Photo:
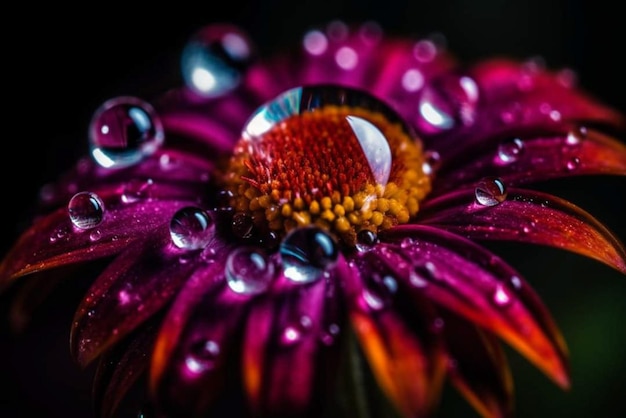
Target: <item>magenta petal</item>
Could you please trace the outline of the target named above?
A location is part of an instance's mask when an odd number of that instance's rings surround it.
[[[498,176],[509,186],[531,183],[556,178],[584,175],[626,175],[626,145],[596,130],[575,127],[571,132],[557,135],[545,135],[526,138],[512,137],[505,140],[497,139],[497,143],[491,144],[482,153],[465,155],[462,161],[457,161],[446,170],[438,171],[431,197],[471,184],[486,176]]]
[[[290,282],[282,276],[275,287],[254,303],[246,325],[243,349],[243,371],[246,390],[254,411],[262,416],[281,417],[297,417],[318,416],[326,405],[335,388],[335,377],[337,370],[340,345],[338,341],[345,325],[346,317],[337,277],[338,269],[328,270],[329,275],[309,284],[301,284],[282,286],[280,281]]]
[[[235,343],[239,342],[244,319],[248,311],[249,303],[253,296],[237,294],[226,285],[223,263],[215,262],[203,266],[192,275],[177,296],[167,313],[159,331],[154,348],[150,370],[150,387],[152,395],[158,400],[159,408],[188,416],[205,416],[230,385],[230,378],[240,385],[238,372],[239,348]],[[227,253],[221,253],[216,259],[222,258]]]
[[[536,294],[515,270],[494,254],[473,242],[452,233],[428,226],[416,225],[404,225],[387,230],[379,235],[383,242],[377,248],[382,260],[393,271],[395,277],[402,278],[408,284],[407,289],[425,296],[437,304],[496,334],[510,344],[560,386],[569,387],[569,375],[565,342],[549,312]]]
[[[130,341],[122,344],[104,355],[98,363],[94,378],[93,396],[94,400],[94,408],[98,417],[107,418],[115,416],[116,411],[134,385],[140,378],[145,376],[155,335],[155,325],[151,325],[143,329],[136,335],[131,336]]]
[[[108,199],[100,195],[105,205],[104,219],[96,228],[85,230],[74,229],[66,208],[60,209],[36,221],[22,236],[0,264],[0,288],[7,286],[17,277],[43,270],[70,264],[98,259],[118,253],[139,236],[144,236],[159,227],[167,227],[173,214],[182,207],[194,203],[183,201],[144,201],[137,205],[131,204],[121,204],[112,198]]]
[[[163,307],[174,295],[193,271],[200,258],[197,252],[193,257],[185,252],[172,248],[168,230],[143,242],[135,243],[109,264],[106,269],[96,280],[80,304],[75,315],[71,335],[71,347],[73,354],[81,365],[85,365],[140,325]]]
[[[573,204],[560,198],[541,192],[518,189],[509,189],[507,199],[501,203],[493,206],[483,206],[475,202],[473,189],[451,193],[430,201],[424,205],[419,215],[421,223],[435,226],[473,239],[494,240],[506,240],[546,245],[574,252],[597,260],[626,274],[626,251],[622,243],[604,226],[590,214]]]
[[[482,417],[502,418],[512,416],[514,404],[513,383],[512,375],[504,352],[499,341],[490,333],[485,332],[451,313],[446,312],[443,317],[448,356],[448,374],[452,384],[468,401]]]

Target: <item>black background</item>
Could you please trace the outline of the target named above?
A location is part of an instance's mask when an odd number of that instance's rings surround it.
[[[306,30],[334,19],[350,21],[377,20],[387,32],[422,35],[438,32],[446,37],[449,50],[468,62],[499,54],[521,58],[542,57],[550,68],[570,67],[577,73],[581,87],[622,111],[626,111],[626,65],[623,58],[626,35],[617,2],[572,0],[551,2],[536,0],[513,2],[492,0],[456,1],[283,1],[273,0],[262,2],[206,2],[193,4],[180,1],[143,5],[96,2],[64,8],[55,2],[48,6],[16,5],[12,12],[5,11],[3,51],[4,92],[1,178],[3,215],[1,249],[5,252],[23,226],[40,185],[50,181],[86,150],[86,130],[92,113],[104,100],[123,93],[146,97],[181,83],[178,55],[188,37],[203,25],[221,20],[241,24],[256,40],[262,53],[270,53],[285,45],[295,43]],[[600,264],[553,249],[504,245],[492,248],[502,254],[529,279],[551,309],[571,348],[573,389],[563,393],[513,351],[510,356],[515,378],[518,417],[566,416],[570,417],[613,416],[624,409],[622,388],[626,386],[626,326],[626,277]],[[67,342],[71,315],[84,284],[69,284],[60,290],[66,296],[48,304],[51,314],[38,316],[26,334],[10,336],[3,322],[0,337],[0,378],[5,388],[0,393],[0,417],[89,417],[89,372],[82,373],[68,359]],[[601,178],[549,183],[549,189],[590,211],[626,241],[625,179]],[[453,392],[445,393],[441,416],[473,416]]]

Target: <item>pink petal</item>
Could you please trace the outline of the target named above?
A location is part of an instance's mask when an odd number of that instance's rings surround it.
[[[123,253],[109,264],[104,272],[97,278],[77,309],[71,331],[71,346],[73,354],[81,365],[85,366],[104,351],[116,343],[161,309],[173,296],[192,273],[200,260],[199,254],[174,249],[169,236],[169,230],[130,246]]]
[[[499,342],[492,334],[485,332],[451,313],[445,313],[443,317],[447,347],[449,369],[448,376],[455,387],[483,418],[503,418],[512,416],[514,401],[512,375],[505,354]]]
[[[496,137],[497,143],[490,140],[481,153],[466,153],[461,160],[450,163],[447,170],[438,170],[432,196],[437,196],[460,187],[471,184],[486,176],[498,176],[509,186],[524,184],[556,178],[585,175],[626,175],[626,145],[596,130],[580,128],[575,128],[568,133],[526,137],[513,137],[502,141]]]
[[[163,410],[196,416],[206,413],[213,408],[231,384],[233,379],[239,384],[238,368],[239,350],[238,344],[243,323],[253,296],[237,294],[226,285],[223,263],[215,262],[203,266],[192,275],[177,296],[167,313],[159,331],[150,366],[150,390]],[[217,250],[216,261],[228,254]]]
[[[403,278],[406,289],[430,299],[435,303],[494,333],[506,341],[561,387],[569,387],[569,375],[565,342],[548,311],[535,293],[519,274],[501,259],[473,242],[446,231],[423,225],[403,225],[381,232],[380,238],[385,244],[380,244],[376,250],[395,277]]]
[[[167,227],[173,214],[180,208],[195,203],[187,201],[143,201],[139,204],[120,204],[116,196],[101,196],[106,209],[103,220],[97,227],[87,230],[80,230],[73,227],[66,208],[61,208],[50,214],[36,220],[34,224],[27,230],[22,235],[0,264],[0,289],[8,285],[18,277],[32,273],[69,264],[94,260],[119,253],[131,242],[157,228]]]
[[[518,189],[509,189],[507,199],[501,203],[493,206],[482,206],[475,201],[473,190],[463,190],[442,196],[425,204],[419,214],[421,223],[435,226],[473,239],[506,240],[546,245],[574,252],[597,260],[626,274],[626,250],[618,238],[590,214],[575,205],[560,198],[541,192]]]
[[[109,418],[115,416],[118,408],[131,389],[148,368],[150,351],[154,342],[155,326],[151,325],[141,330],[137,335],[133,335],[129,342],[107,353],[101,358],[95,371],[93,392],[94,402],[94,408],[100,418]]]
[[[345,318],[337,275],[339,270],[328,271],[329,276],[307,284],[294,284],[284,277],[280,277],[272,290],[255,302],[249,315],[245,331],[243,347],[243,368],[245,388],[255,413],[275,417],[296,417],[317,416],[326,405],[334,388],[341,345],[337,343],[345,324]]]

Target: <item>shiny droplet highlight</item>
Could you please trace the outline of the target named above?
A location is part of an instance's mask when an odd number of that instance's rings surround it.
[[[74,226],[79,229],[90,229],[99,225],[103,220],[105,212],[104,203],[97,194],[85,191],[76,194],[71,198],[68,204],[68,213],[71,221]]]
[[[226,279],[229,286],[235,293],[249,295],[262,293],[269,287],[274,276],[274,265],[270,258],[264,253],[252,247],[239,247],[232,251],[228,256],[226,261],[225,272]]]
[[[475,188],[475,198],[478,203],[483,206],[494,206],[499,204],[506,200],[507,194],[506,187],[503,181],[496,177],[486,177],[479,182]]]
[[[308,227],[302,227],[291,231],[280,244],[279,249],[285,276],[295,282],[305,283],[312,282],[321,278],[323,273],[334,265],[338,258],[339,252],[338,246],[332,237],[323,230],[317,227],[312,226]]]
[[[122,96],[108,100],[97,109],[90,122],[89,131],[89,141],[92,158],[101,166],[107,168],[120,168],[135,164],[156,151],[162,144],[164,140],[164,131],[160,118],[149,103],[139,98],[128,96]]]
[[[207,246],[213,236],[214,228],[213,220],[207,212],[200,208],[191,206],[180,209],[175,213],[170,222],[170,234],[172,241],[177,248],[188,250],[194,250],[201,249]]]

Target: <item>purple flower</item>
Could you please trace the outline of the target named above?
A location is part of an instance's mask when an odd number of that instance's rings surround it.
[[[506,241],[550,246],[587,256],[626,274],[626,251],[617,238],[589,213],[561,198],[526,187],[548,179],[587,175],[626,175],[626,147],[618,138],[626,126],[624,116],[579,90],[571,72],[552,72],[539,63],[494,58],[469,66],[461,63],[435,40],[386,37],[375,24],[350,27],[335,21],[324,30],[307,32],[300,48],[266,59],[258,57],[248,36],[236,27],[215,24],[195,34],[181,54],[185,85],[148,100],[129,96],[114,97],[96,110],[90,125],[90,154],[59,180],[41,190],[40,212],[0,264],[0,288],[19,287],[26,276],[40,277],[47,287],[70,276],[87,262],[101,259],[107,262],[77,308],[71,331],[71,353],[82,367],[98,362],[94,385],[95,400],[103,416],[112,416],[132,388],[146,382],[147,401],[156,416],[208,416],[224,407],[256,416],[320,416],[335,408],[357,408],[364,403],[362,385],[368,371],[400,416],[429,416],[436,410],[445,381],[449,381],[482,417],[501,417],[513,414],[512,379],[502,343],[510,345],[560,387],[569,388],[568,351],[556,323],[527,279],[481,242]],[[33,281],[20,289],[19,310],[38,300]]]

